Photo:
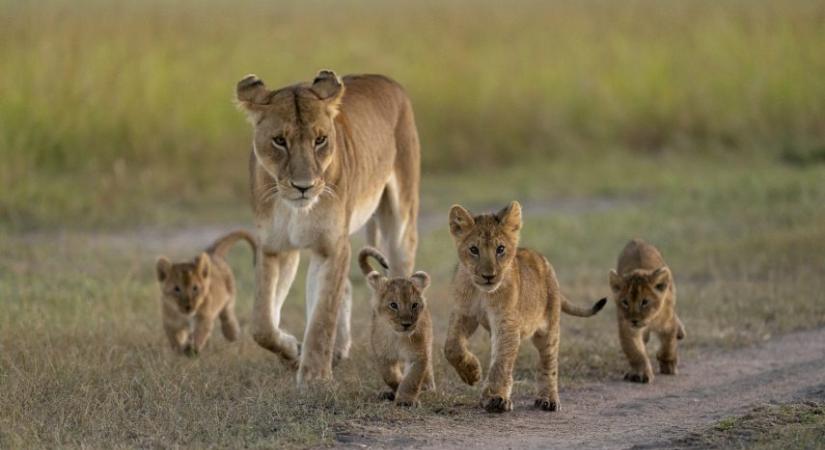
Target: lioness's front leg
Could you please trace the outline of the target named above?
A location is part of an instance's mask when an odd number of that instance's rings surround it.
[[[314,294],[314,298],[307,298],[312,310],[308,320],[298,376],[298,384],[317,379],[330,379],[332,375],[333,348],[337,329],[338,316],[341,305],[346,277],[348,273],[351,253],[349,241],[346,236],[338,240],[337,244],[327,253],[315,252],[312,257],[310,275],[316,274],[315,282],[316,286],[307,294]]]
[[[489,412],[504,412],[512,410],[512,402],[510,398],[512,386],[512,372],[518,352],[520,341],[519,330],[517,319],[506,317],[498,318],[491,329],[492,351],[493,351],[491,365],[487,378],[486,385],[482,393],[481,404]]]
[[[631,367],[631,371],[625,374],[625,380],[634,382],[647,383],[652,381],[654,377],[651,365],[646,353],[645,345],[643,341],[643,331],[621,323],[619,327],[620,342],[623,350],[628,359]]]
[[[253,310],[252,335],[255,341],[261,346],[278,355],[287,366],[297,370],[299,353],[299,344],[295,337],[279,329],[281,309],[295,275],[299,261],[299,252],[295,250],[277,253],[268,253],[259,248],[257,253],[256,278],[256,291],[255,302]]]
[[[468,339],[474,333],[478,326],[478,321],[475,317],[462,314],[460,310],[454,310],[451,314],[444,349],[444,353],[446,358],[454,368],[463,381],[469,385],[473,385],[481,379],[481,366],[477,357],[470,352],[467,345]]]

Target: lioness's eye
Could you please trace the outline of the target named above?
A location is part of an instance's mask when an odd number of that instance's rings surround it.
[[[327,137],[322,135],[315,138],[315,144],[316,146],[320,146],[322,145],[326,142],[327,138]]]
[[[272,140],[273,145],[277,147],[286,148],[287,144],[287,143],[284,137],[280,135],[276,136]]]
[[[471,254],[475,255],[479,255],[479,250],[477,246],[470,246],[469,250]]]
[[[503,245],[499,245],[496,250],[497,255],[502,255],[504,254],[506,249],[505,248]]]
[[[393,302],[392,301],[389,305],[390,308],[394,310],[397,310],[398,306],[397,303]]]

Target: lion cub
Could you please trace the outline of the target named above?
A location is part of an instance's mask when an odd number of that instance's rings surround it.
[[[246,231],[235,231],[220,238],[190,262],[172,263],[164,256],[159,257],[156,264],[156,272],[161,290],[163,325],[173,351],[194,355],[202,350],[212,330],[214,320],[220,316],[222,333],[228,341],[234,341],[239,337],[240,329],[234,312],[235,292],[235,283],[232,271],[224,258],[230,247],[239,239],[245,239],[252,247],[254,252],[257,247],[256,239]]]
[[[630,363],[631,371],[625,374],[625,380],[643,383],[651,382],[654,378],[653,372],[645,347],[651,331],[658,335],[661,345],[657,356],[662,374],[677,374],[677,340],[682,340],[686,336],[683,324],[675,313],[676,291],[671,272],[657,248],[639,239],[633,239],[625,246],[618,259],[617,270],[610,270],[609,281],[617,307],[619,335],[622,348]]]
[[[467,341],[480,324],[491,333],[492,358],[480,404],[489,412],[512,411],[511,392],[513,381],[512,373],[521,340],[527,338],[531,339],[539,354],[538,396],[534,405],[542,410],[555,411],[560,407],[557,386],[560,312],[582,317],[592,316],[603,308],[607,299],[602,299],[589,309],[572,305],[562,296],[553,268],[546,259],[536,251],[518,247],[521,224],[521,205],[515,201],[495,214],[474,215],[459,205],[452,206],[449,217],[450,230],[458,252],[459,262],[451,286],[454,303],[444,349],[445,356],[465,383],[472,385],[480,380],[482,371],[478,358],[468,350]]]
[[[379,365],[382,377],[391,390],[382,394],[382,398],[395,401],[398,406],[419,406],[418,397],[422,389],[435,390],[432,362],[432,323],[430,313],[423,295],[431,280],[425,272],[419,271],[408,277],[388,278],[373,269],[369,263],[369,257],[375,258],[384,269],[388,270],[389,266],[384,256],[376,248],[366,247],[359,252],[358,262],[362,272],[365,276],[372,291],[371,345],[374,357]],[[403,376],[401,365],[402,361],[406,367]]]

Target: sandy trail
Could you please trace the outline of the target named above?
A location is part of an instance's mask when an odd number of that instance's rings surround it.
[[[562,412],[546,413],[530,409],[531,398],[517,395],[514,413],[492,416],[478,409],[473,415],[439,416],[422,424],[412,424],[391,432],[367,429],[339,434],[339,444],[344,447],[391,447],[483,449],[490,448],[574,448],[579,449],[632,448],[660,448],[692,431],[703,428],[727,416],[743,414],[756,404],[791,401],[806,398],[825,399],[825,328],[777,337],[760,345],[726,352],[699,353],[680,365],[680,374],[674,377],[658,376],[652,385],[640,385],[618,380],[561,390]]]

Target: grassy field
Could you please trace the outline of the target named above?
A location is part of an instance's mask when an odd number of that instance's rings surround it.
[[[306,395],[295,390],[293,376],[246,334],[240,344],[228,345],[216,334],[204,354],[195,360],[171,356],[161,334],[153,260],[161,252],[176,258],[188,257],[218,233],[235,224],[191,222],[182,228],[144,228],[104,232],[73,231],[2,234],[0,246],[0,447],[104,446],[109,447],[302,446],[328,444],[356,429],[403,429],[405,424],[424,424],[431,415],[450,414],[460,418],[474,411],[478,392],[462,384],[438,351],[435,360],[439,391],[424,396],[421,410],[400,410],[375,400],[381,384],[367,357],[367,289],[355,270],[354,357],[336,369],[336,385]],[[606,275],[623,243],[632,236],[642,236],[659,245],[677,276],[680,314],[690,334],[682,349],[686,358],[707,347],[733,347],[762,340],[781,333],[825,324],[825,269],[821,263],[825,245],[825,166],[791,167],[772,163],[726,164],[724,160],[705,161],[661,158],[630,160],[633,167],[646,169],[651,176],[642,180],[622,174],[632,165],[618,160],[551,163],[467,176],[429,176],[424,194],[418,266],[431,272],[435,283],[428,297],[434,314],[436,345],[442,345],[450,303],[446,288],[455,260],[445,222],[449,197],[479,210],[498,206],[515,197],[525,202],[524,243],[542,250],[556,266],[565,293],[580,303],[608,294]],[[603,314],[589,319],[563,318],[561,370],[562,386],[619,378],[626,365],[615,336],[614,308],[611,304]],[[240,283],[239,314],[246,319],[251,309],[252,274],[249,250],[234,250],[230,258]],[[303,325],[303,276],[301,272],[283,311],[285,328],[300,335]],[[516,397],[531,395],[535,354],[525,345],[516,367]],[[472,343],[486,361],[488,340],[481,332]],[[478,183],[478,179],[499,179],[506,188]],[[547,178],[548,184],[522,181]]]
[[[596,157],[620,148],[636,154],[684,153],[689,155],[732,154],[747,158],[756,153],[805,163],[825,159],[825,33],[825,5],[817,0],[659,1],[653,0],[561,2],[520,1],[502,9],[494,1],[434,1],[396,3],[369,1],[283,3],[264,1],[109,2],[100,0],[31,2],[0,0],[0,160],[0,226],[13,229],[50,228],[67,225],[91,227],[172,222],[176,211],[201,211],[245,196],[249,127],[231,103],[235,81],[253,71],[273,86],[310,79],[319,68],[333,68],[341,73],[376,72],[392,75],[408,88],[415,106],[424,148],[424,168],[433,172],[465,166],[468,159],[477,167],[528,159],[562,158],[583,153]],[[154,203],[157,198],[175,199],[159,208]]]

